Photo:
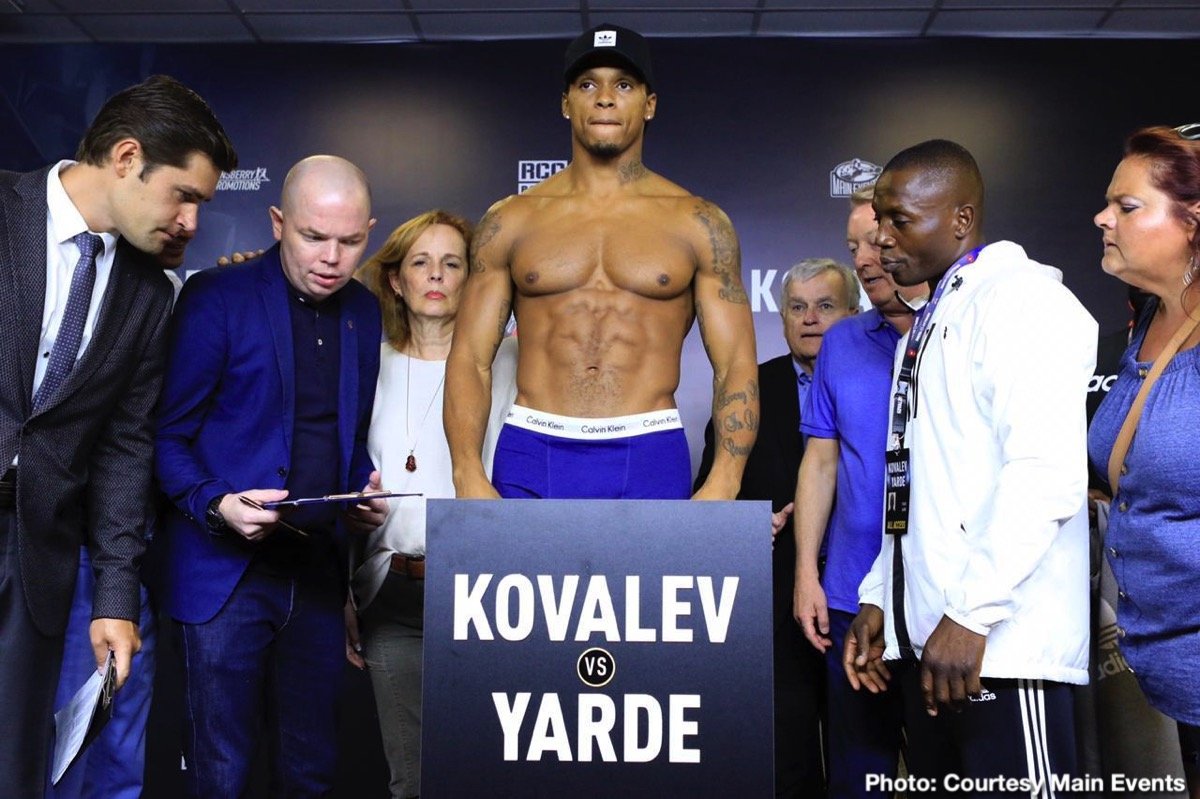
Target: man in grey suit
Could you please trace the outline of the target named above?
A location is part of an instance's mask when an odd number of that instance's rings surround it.
[[[157,75],[108,99],[83,138],[76,158],[27,174],[0,172],[0,511],[0,706],[10,722],[0,740],[0,784],[7,796],[42,796],[52,716],[51,711],[81,543],[89,546],[95,579],[90,637],[99,667],[113,652],[118,686],[127,678],[132,654],[138,650],[139,574],[152,462],[151,416],[160,388],[172,290],[161,267],[179,264],[194,233],[200,204],[213,196],[220,172],[236,168],[236,154],[219,122],[201,97],[171,78]]]

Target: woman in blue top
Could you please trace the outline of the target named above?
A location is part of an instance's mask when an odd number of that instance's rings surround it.
[[[1178,722],[1190,795],[1200,797],[1200,427],[1200,405],[1200,327],[1195,328],[1150,390],[1132,443],[1120,468],[1119,486],[1111,507],[1105,550],[1118,585],[1118,635],[1122,651],[1151,704]],[[1138,130],[1129,139],[1106,195],[1106,206],[1094,219],[1103,232],[1103,270],[1154,295],[1138,322],[1122,362],[1118,379],[1095,415],[1089,435],[1090,460],[1105,474],[1114,442],[1151,364],[1190,316],[1200,316],[1200,171],[1200,124],[1177,128],[1155,127]]]

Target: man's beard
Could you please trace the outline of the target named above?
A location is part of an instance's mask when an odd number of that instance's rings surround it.
[[[623,151],[622,147],[618,144],[611,142],[592,142],[584,145],[586,150],[592,157],[603,159],[610,159],[615,158],[620,155]]]

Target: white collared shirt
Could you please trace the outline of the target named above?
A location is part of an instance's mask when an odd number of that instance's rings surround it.
[[[32,389],[35,396],[43,380],[49,360],[66,308],[71,282],[80,252],[72,237],[83,232],[89,232],[86,222],[65,191],[59,173],[64,168],[77,162],[63,159],[50,169],[47,179],[47,203],[46,292]],[[98,233],[103,243],[103,251],[96,256],[96,275],[92,296],[77,358],[85,352],[90,341],[112,268],[117,238],[110,233]]]

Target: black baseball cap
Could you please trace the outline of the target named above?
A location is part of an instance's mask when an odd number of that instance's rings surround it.
[[[575,77],[586,69],[599,64],[619,64],[633,70],[640,78],[650,92],[653,80],[648,42],[637,32],[616,25],[602,24],[587,31],[573,41],[566,50],[564,62],[564,82],[569,85]]]

